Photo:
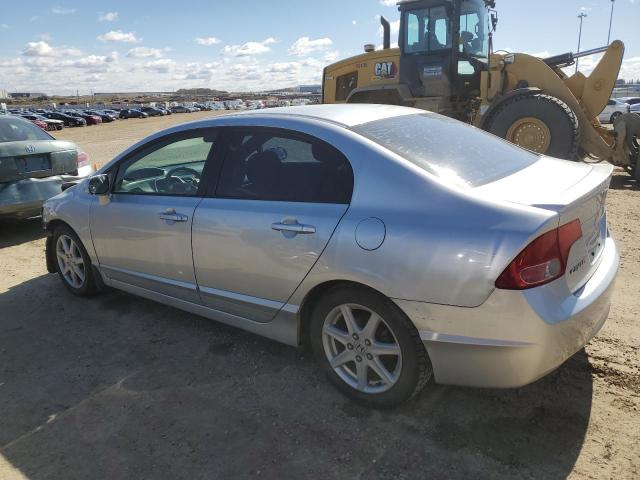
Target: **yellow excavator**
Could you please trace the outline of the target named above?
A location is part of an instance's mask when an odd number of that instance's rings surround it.
[[[618,39],[607,46],[577,53],[567,53],[547,58],[539,58],[528,54],[493,51],[492,38],[498,19],[494,0],[406,0],[397,2],[400,15],[398,48],[390,48],[390,23],[382,16],[383,44],[381,50],[370,44],[365,45],[365,53],[339,61],[326,67],[323,73],[323,103],[377,103],[409,106],[439,113],[467,122],[533,151],[564,159],[608,162],[625,168],[640,182],[640,115],[633,113],[622,114],[616,119],[612,129],[601,125],[597,117],[607,104],[616,82],[624,52],[624,44]],[[569,77],[562,69],[573,65],[579,57],[603,53],[601,60],[588,77],[578,71]]]

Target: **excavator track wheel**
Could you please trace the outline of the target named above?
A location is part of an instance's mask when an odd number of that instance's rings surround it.
[[[538,93],[531,93],[505,99],[491,111],[483,124],[483,128],[487,131],[510,141],[522,147],[538,153],[570,160],[577,160],[580,137],[580,131],[577,117],[570,107],[560,99],[549,95]]]

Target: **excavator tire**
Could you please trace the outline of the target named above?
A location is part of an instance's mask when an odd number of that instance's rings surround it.
[[[580,131],[577,117],[570,107],[560,99],[546,94],[537,93],[516,96],[508,99],[489,112],[489,116],[484,123],[483,128],[487,131],[530,150],[547,155],[568,160],[577,160],[580,137]]]

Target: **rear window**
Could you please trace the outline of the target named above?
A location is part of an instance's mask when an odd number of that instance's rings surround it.
[[[0,142],[24,141],[35,140],[50,140],[53,138],[45,132],[39,127],[24,119],[7,116],[2,116],[0,119]]]
[[[455,120],[429,113],[424,113],[383,119],[356,126],[352,130],[403,157],[417,166],[440,178],[462,186],[475,187],[497,180],[529,166],[538,160],[539,156],[488,133]]]

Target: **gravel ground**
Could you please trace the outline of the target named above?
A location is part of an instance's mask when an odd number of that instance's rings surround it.
[[[632,479],[640,477],[640,330],[638,319],[640,312],[640,189],[623,172],[616,172],[608,199],[610,226],[622,252],[622,263],[610,316],[599,336],[555,372],[528,387],[512,390],[472,389],[429,384],[418,398],[394,411],[376,411],[357,406],[338,394],[322,376],[307,350],[292,348],[121,292],[111,291],[88,301],[68,294],[55,276],[46,273],[43,257],[44,242],[38,220],[0,226],[0,479],[311,478],[594,478]],[[175,123],[212,115],[203,112],[143,120],[131,119],[110,125],[64,130],[57,135],[77,142],[100,164],[141,137]]]

